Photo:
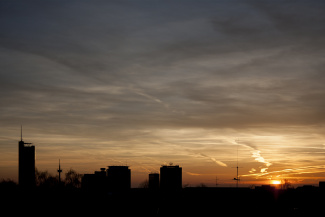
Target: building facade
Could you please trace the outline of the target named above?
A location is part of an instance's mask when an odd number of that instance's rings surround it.
[[[19,169],[18,167],[19,173],[19,186],[23,187],[24,188],[30,188],[35,186],[35,146],[32,146],[31,143],[25,143],[22,139],[20,140],[18,145],[19,153],[18,159],[19,163]]]
[[[160,169],[160,188],[163,190],[177,190],[182,189],[182,168],[177,165],[173,166],[173,165],[166,166],[168,165],[163,165]]]
[[[131,171],[128,166],[108,166],[107,172],[108,184],[109,190],[114,191],[122,191],[129,190],[131,187]]]

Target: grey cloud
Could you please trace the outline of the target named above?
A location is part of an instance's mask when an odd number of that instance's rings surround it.
[[[238,6],[232,12],[219,17],[215,16],[211,21],[218,34],[224,34],[225,36],[223,43],[226,43],[228,51],[235,50],[239,50],[246,51],[260,49],[268,49],[276,47],[288,46],[295,46],[306,49],[312,45],[314,49],[319,49],[319,44],[322,44],[322,36],[325,30],[321,23],[323,23],[325,18],[323,11],[325,6],[323,2],[317,1],[286,1],[257,1],[245,1],[244,10]]]
[[[299,37],[302,35],[316,33],[310,31],[316,31],[320,30],[323,31],[322,27],[318,25],[324,21],[325,17],[322,11],[325,6],[324,2],[318,1],[310,1],[308,2],[301,0],[297,1],[285,1],[278,5],[278,2],[260,1],[248,1],[252,6],[262,12],[266,17],[270,19],[275,28],[281,31],[289,33],[294,34]]]
[[[4,143],[15,137],[22,123],[31,141],[40,144],[38,151],[49,154],[49,150],[58,151],[72,157],[77,150],[83,149],[74,159],[83,159],[92,152],[90,161],[95,162],[97,155],[104,162],[105,158],[127,159],[135,162],[149,156],[160,162],[180,159],[180,164],[189,164],[207,160],[225,166],[230,164],[235,151],[234,144],[230,140],[240,138],[250,153],[243,153],[243,163],[259,161],[263,165],[272,162],[271,169],[289,165],[296,160],[290,153],[297,153],[306,160],[312,160],[312,156],[317,156],[317,160],[309,162],[318,165],[323,148],[303,148],[305,144],[321,144],[324,117],[324,40],[324,3],[320,1],[241,1],[199,1],[193,0],[176,1],[98,1],[94,2],[79,0],[59,1],[5,1],[0,1],[0,119]],[[297,135],[311,136],[296,139]]]
[[[3,53],[9,53],[8,62],[2,64],[5,73],[1,74],[3,105],[8,112],[22,102],[37,116],[37,111],[49,120],[53,117],[61,116],[64,123],[64,114],[70,114],[71,122],[80,123],[76,120],[82,118],[87,122],[96,117],[104,116],[123,124],[163,127],[221,127],[226,126],[237,127],[251,125],[316,123],[323,120],[322,115],[313,118],[314,114],[319,114],[323,104],[320,98],[324,95],[321,58],[324,48],[311,41],[300,44],[301,38],[318,39],[317,32],[323,32],[322,22],[323,16],[315,8],[322,5],[311,3],[306,14],[302,12],[302,3],[293,11],[289,6],[263,2],[247,1],[229,5],[225,2],[202,4],[198,7],[194,1],[183,6],[181,3],[171,7],[172,1],[167,4],[117,2],[109,3],[101,2],[99,6],[83,2],[77,7],[75,0],[66,3],[36,6],[28,5],[23,9],[22,5],[10,6],[10,10],[1,15],[13,20],[0,22],[5,31],[0,34]],[[119,87],[122,91],[116,94],[88,90],[88,87]],[[305,58],[301,51],[308,53],[311,58]],[[135,93],[131,88],[141,90],[140,94]],[[22,61],[18,65],[14,65],[16,60]],[[310,14],[315,10],[319,16]]]

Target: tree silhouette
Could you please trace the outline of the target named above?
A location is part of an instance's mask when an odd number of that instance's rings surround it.
[[[149,181],[147,180],[145,180],[139,184],[139,188],[149,188]]]
[[[282,188],[284,189],[288,189],[292,187],[292,186],[289,180],[288,179],[284,179],[282,182]]]
[[[58,177],[57,176],[53,176],[47,171],[40,171],[36,169],[35,174],[36,187],[37,186],[43,188],[53,188],[59,185]]]
[[[196,186],[198,187],[202,187],[203,188],[207,187],[206,184],[202,183],[201,183]]]
[[[81,187],[82,175],[76,172],[75,170],[71,169],[66,173],[65,174],[65,181],[66,187],[73,188],[79,188]]]
[[[16,190],[17,190],[17,185],[18,187],[17,183],[10,179],[4,180],[3,178],[0,183],[0,192],[2,193],[7,192],[5,193],[10,192]]]

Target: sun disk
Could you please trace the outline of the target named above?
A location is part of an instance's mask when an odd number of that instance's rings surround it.
[[[271,183],[275,185],[277,185],[281,184],[281,181],[279,180],[272,180]]]

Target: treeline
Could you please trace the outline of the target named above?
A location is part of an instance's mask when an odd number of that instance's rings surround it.
[[[71,169],[64,174],[64,178],[62,178],[62,176],[60,181],[58,175],[54,176],[47,171],[40,171],[36,169],[35,174],[35,186],[36,188],[45,189],[55,189],[60,187],[62,188],[63,187],[69,189],[77,189],[81,187],[82,179],[83,175],[79,173],[72,169]],[[11,179],[2,179],[0,182],[0,191],[11,191],[17,189],[18,189],[18,183],[17,183]]]
[[[3,212],[9,215],[18,216],[22,213],[26,216],[31,215],[31,216],[58,215],[79,215],[83,214],[87,211],[93,212],[97,204],[92,203],[93,199],[83,192],[81,188],[81,184],[83,175],[80,174],[72,169],[63,174],[61,174],[61,182],[58,175],[54,176],[47,171],[43,171],[35,170],[35,187],[23,188],[16,182],[10,179],[6,179],[0,180],[0,206]]]
[[[35,175],[36,187],[45,188],[54,188],[60,186],[60,187],[75,188],[79,188],[81,187],[82,177],[83,175],[76,172],[75,170],[71,169],[65,173],[65,178],[60,180],[58,175],[54,176],[49,173],[47,172],[49,171],[39,171],[36,169]]]

